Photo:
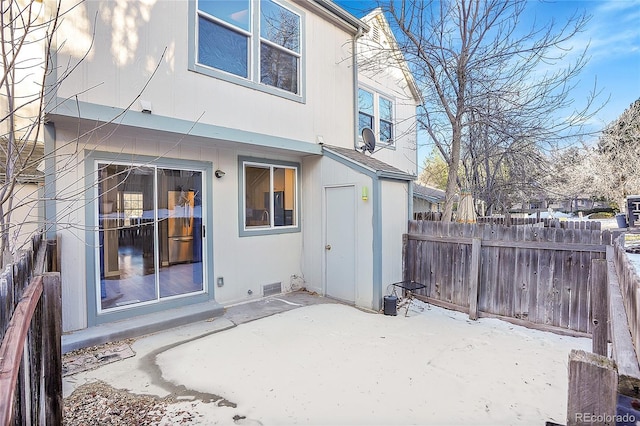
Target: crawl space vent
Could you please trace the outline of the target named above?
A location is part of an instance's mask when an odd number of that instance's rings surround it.
[[[268,284],[263,286],[263,296],[268,296],[278,294],[282,292],[282,287],[281,282],[277,282],[279,283]]]

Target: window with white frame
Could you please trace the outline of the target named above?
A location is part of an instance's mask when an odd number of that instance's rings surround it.
[[[124,205],[122,207],[118,206],[118,211],[123,211],[124,215],[124,225],[128,226],[132,225],[132,219],[141,218],[143,214],[144,196],[142,192],[124,192],[122,195],[122,201]],[[118,205],[120,201],[120,197],[118,197]]]
[[[228,76],[240,77],[250,83],[264,85],[300,95],[301,58],[301,34],[302,20],[301,15],[283,4],[272,0],[197,0],[197,51],[196,63],[214,71],[221,71]]]
[[[250,161],[242,161],[243,179],[244,221],[244,230],[264,230],[279,229],[289,227],[297,227],[297,189],[298,167],[291,165],[270,164]]]
[[[394,102],[390,99],[376,92],[366,89],[360,88],[358,92],[358,107],[359,111],[358,126],[358,132],[360,136],[364,128],[370,128],[377,136],[377,140],[383,144],[390,145],[394,144]]]

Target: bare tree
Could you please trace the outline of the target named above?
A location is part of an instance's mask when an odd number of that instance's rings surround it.
[[[596,198],[596,193],[593,189],[593,178],[598,171],[591,170],[591,156],[592,149],[585,146],[571,146],[565,148],[556,150],[548,154],[545,162],[547,165],[548,171],[542,179],[544,190],[540,192],[542,198],[546,200],[569,200],[573,201],[579,198]]]
[[[61,1],[44,2],[21,0],[2,1],[1,20],[2,78],[0,85],[0,246],[4,261],[10,261],[10,257],[30,241],[30,236],[44,227],[61,226],[85,226],[65,221],[71,210],[95,200],[85,200],[87,188],[83,183],[75,187],[58,188],[45,195],[43,188],[44,181],[52,182],[64,175],[76,175],[76,159],[95,147],[84,145],[91,135],[119,119],[141,96],[162,63],[166,50],[161,55],[155,68],[139,91],[133,95],[130,103],[120,112],[103,122],[89,128],[78,126],[78,134],[61,147],[55,146],[51,152],[44,152],[44,129],[47,110],[54,107],[56,90],[69,78],[93,47],[93,34],[82,35],[89,38],[84,56],[80,53],[75,63],[55,64],[52,58],[65,42],[60,34],[61,22],[68,17],[83,0],[65,3],[64,10]],[[42,216],[42,205],[50,201],[66,201],[70,207],[63,207],[56,211],[56,217],[47,224]],[[56,164],[47,171],[43,165],[46,161]],[[79,176],[76,183],[84,181],[84,176]],[[90,185],[101,185],[100,180]],[[174,146],[180,143],[180,138]]]
[[[546,160],[537,147],[525,138],[504,140],[498,137],[492,137],[488,134],[482,134],[475,137],[471,136],[465,143],[461,159],[462,171],[459,175],[459,181],[467,190],[471,191],[475,198],[483,201],[486,211],[490,215],[496,212],[506,212],[515,203],[520,203],[535,199],[539,199],[545,191],[543,181],[548,171]]]
[[[43,143],[42,128],[46,94],[48,87],[45,81],[50,69],[49,55],[42,52],[50,52],[53,37],[58,26],[59,10],[55,8],[51,16],[45,15],[45,5],[41,2],[12,0],[2,1],[1,22],[2,76],[0,82],[0,139],[0,250],[4,253],[13,253],[20,248],[21,241],[20,234],[29,224],[25,223],[24,217],[32,217],[38,206],[38,191],[36,186],[27,184],[43,179],[42,173],[37,168],[43,157]],[[19,210],[23,217],[14,218],[15,212]]]
[[[614,121],[605,128],[600,137],[596,148],[591,151],[590,163],[591,167],[587,169],[592,172],[592,186],[597,193],[615,202],[620,210],[625,210],[625,198],[629,195],[640,193],[640,176],[638,172],[640,168],[640,99],[638,99]]]
[[[586,49],[572,53],[570,41],[587,25],[588,19],[584,14],[577,14],[559,26],[552,21],[540,26],[536,21],[525,29],[523,14],[527,1],[476,0],[441,1],[404,0],[388,3],[386,7],[402,51],[409,62],[420,87],[425,102],[418,118],[430,141],[437,147],[449,167],[443,220],[451,220],[454,198],[460,186],[475,183],[489,193],[496,189],[494,178],[507,167],[513,172],[526,170],[525,166],[535,164],[544,146],[552,146],[562,139],[565,143],[582,132],[580,124],[597,111],[590,111],[595,90],[583,109],[575,110],[570,94],[575,80],[587,61]],[[460,175],[462,158],[468,161],[469,181]],[[527,173],[519,173],[520,177],[528,179]],[[559,111],[571,111],[562,117]],[[480,178],[489,180],[481,184]]]

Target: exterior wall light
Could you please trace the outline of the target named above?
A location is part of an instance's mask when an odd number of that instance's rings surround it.
[[[225,174],[225,172],[219,169],[217,169],[214,173],[216,178],[222,178]]]
[[[367,201],[368,199],[368,187],[364,186],[362,188],[362,193],[361,197],[363,201]]]

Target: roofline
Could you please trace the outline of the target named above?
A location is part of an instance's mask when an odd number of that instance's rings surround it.
[[[400,49],[394,33],[390,26],[388,21],[381,7],[377,7],[362,18],[362,20],[377,19],[381,19],[382,24],[385,28],[382,29],[387,31],[394,51],[400,55],[399,62],[400,67],[408,84],[410,90],[414,98],[420,105],[424,105],[424,99],[413,74],[409,68],[406,58]]]
[[[375,169],[354,159],[348,157],[334,150],[327,146],[323,146],[322,149],[339,158],[351,164],[357,165],[359,167],[367,171],[370,175],[375,176],[382,179],[388,179],[406,181],[412,181],[417,177],[401,171],[379,170]]]
[[[370,28],[367,24],[362,21],[339,6],[331,0],[312,0],[326,10],[351,26],[355,29],[360,31],[360,29],[364,32],[368,32]]]

